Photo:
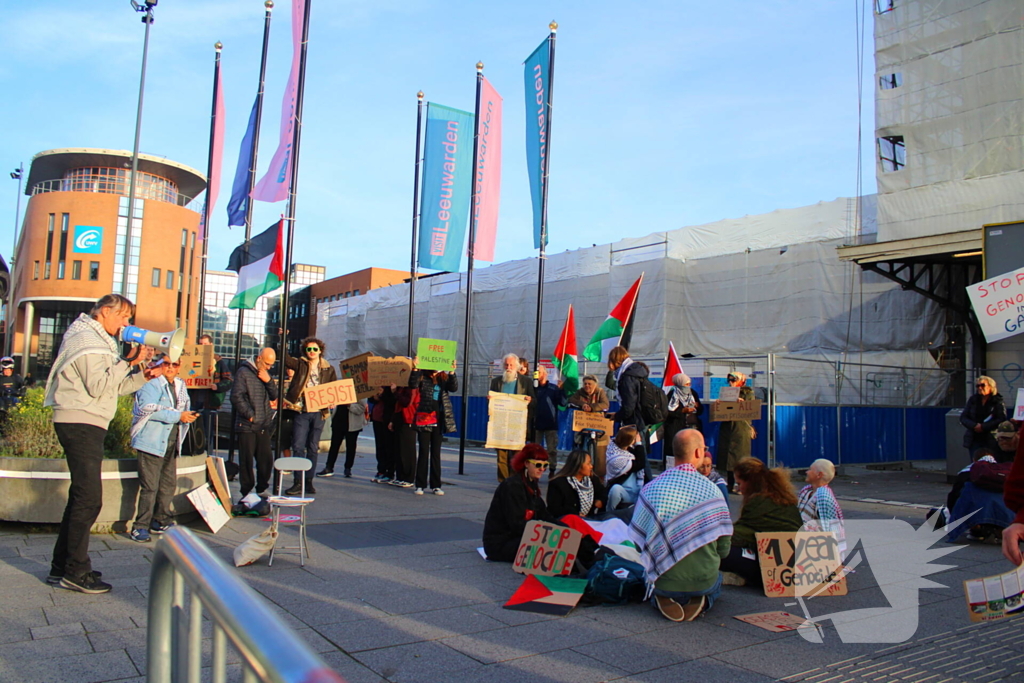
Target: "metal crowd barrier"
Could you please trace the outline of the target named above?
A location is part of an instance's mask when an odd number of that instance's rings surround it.
[[[291,683],[343,683],[343,679],[327,667],[317,654],[268,607],[265,601],[188,529],[172,526],[156,544],[152,562],[148,608],[147,679],[150,683],[200,682],[202,660],[202,625],[204,610],[212,623],[212,670],[210,678],[214,683],[225,683],[228,641],[240,655],[244,682]],[[190,600],[184,597],[187,586]]]

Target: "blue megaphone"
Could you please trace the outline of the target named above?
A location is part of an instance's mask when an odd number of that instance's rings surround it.
[[[186,335],[185,330],[180,328],[169,332],[156,332],[133,326],[127,326],[122,329],[120,337],[123,342],[150,346],[161,352],[166,353],[172,362],[177,362],[183,351]]]

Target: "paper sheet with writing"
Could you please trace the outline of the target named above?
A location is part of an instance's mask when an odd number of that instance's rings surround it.
[[[524,446],[527,427],[528,407],[525,396],[489,391],[487,437],[485,448],[491,448],[509,450],[519,450]]]

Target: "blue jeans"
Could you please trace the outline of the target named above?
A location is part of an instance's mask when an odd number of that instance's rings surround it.
[[[311,484],[316,472],[320,438],[325,422],[318,411],[297,413],[293,419],[292,434],[292,457],[308,458],[313,466],[306,472],[307,487]],[[300,483],[298,471],[295,477],[295,484]]]
[[[667,591],[656,588],[653,591],[652,599],[652,604],[657,608],[656,602],[653,596],[660,596],[670,598],[681,604],[684,604],[694,597],[703,596],[707,598],[707,609],[710,609],[721,593],[722,589],[722,575],[719,571],[715,584],[703,591],[684,592],[676,591]]]
[[[630,476],[621,484],[615,484],[609,489],[607,507],[608,511],[615,511],[618,507],[620,503],[632,504],[636,502],[641,486],[636,473]]]

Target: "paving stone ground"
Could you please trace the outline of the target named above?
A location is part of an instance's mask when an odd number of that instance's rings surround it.
[[[416,496],[409,490],[373,484],[372,441],[362,438],[353,478],[317,479],[317,501],[308,508],[312,558],[301,569],[294,555],[277,555],[273,568],[262,562],[236,571],[348,682],[479,681],[771,681],[853,683],[1024,680],[1024,655],[1020,655],[1024,619],[970,625],[960,582],[1009,569],[997,546],[965,545],[939,562],[951,567],[929,577],[943,586],[919,590],[918,631],[904,643],[843,643],[830,625],[823,627],[823,643],[811,643],[795,632],[774,634],[732,618],[736,615],[775,610],[799,610],[750,589],[727,587],[712,610],[698,622],[670,623],[648,605],[580,607],[560,618],[501,608],[522,579],[507,565],[486,562],[476,553],[483,519],[496,483],[493,456],[475,449],[467,454],[464,475],[457,474],[457,451],[444,449],[445,496]],[[45,584],[54,529],[2,523],[0,537],[0,681],[91,683],[144,680],[146,657],[146,609],[152,544],[137,544],[123,535],[95,535],[90,546],[94,564],[115,587],[109,595],[87,596]],[[948,490],[943,473],[930,471],[886,472],[851,467],[834,485],[849,518],[898,518],[920,524],[925,506],[940,504]],[[889,605],[865,571],[851,576],[849,596],[808,601],[811,614]],[[267,526],[263,520],[238,518],[215,535],[196,523],[191,528],[229,564],[234,546]],[[229,654],[229,680],[242,679],[237,655]],[[209,664],[209,632],[204,643],[204,664]]]

